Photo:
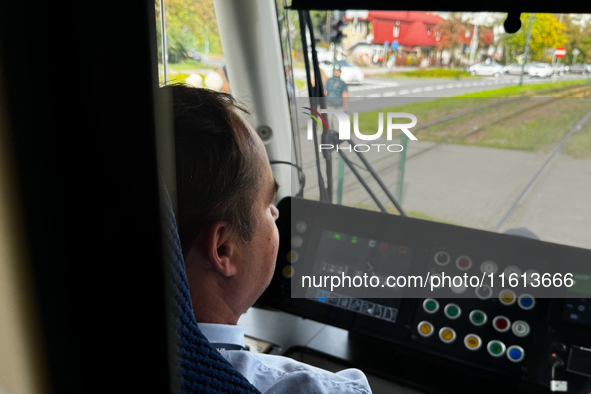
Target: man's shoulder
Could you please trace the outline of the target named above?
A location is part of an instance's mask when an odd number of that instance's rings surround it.
[[[223,352],[222,355],[257,388],[263,393],[268,394],[291,393],[310,393],[335,394],[340,393],[349,394],[370,394],[371,390],[366,377],[360,370],[352,368],[334,373],[282,356],[233,351],[234,352]]]

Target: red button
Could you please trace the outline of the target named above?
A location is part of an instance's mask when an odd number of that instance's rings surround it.
[[[503,318],[498,318],[495,323],[496,327],[500,330],[504,330],[507,328],[508,324],[507,320],[506,320]]]
[[[470,265],[470,261],[468,258],[464,257],[463,257],[458,260],[458,265],[460,268],[467,269]]]

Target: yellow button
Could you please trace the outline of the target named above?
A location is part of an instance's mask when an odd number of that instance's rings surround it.
[[[298,253],[295,251],[290,251],[287,255],[287,260],[291,263],[297,261],[298,257]]]
[[[441,335],[442,338],[446,341],[448,341],[452,339],[453,337],[453,333],[449,330],[444,330]]]
[[[427,321],[423,321],[418,324],[418,331],[421,336],[428,337],[432,335],[434,331],[434,328],[432,324]]]
[[[289,278],[293,275],[293,270],[291,266],[286,266],[285,268],[284,266],[283,273],[284,277]]]
[[[480,348],[482,343],[482,342],[479,336],[475,334],[469,334],[465,337],[464,342],[465,346],[470,350],[476,350]]]
[[[509,292],[504,292],[501,297],[504,302],[508,303],[512,302],[514,298],[512,294]]]

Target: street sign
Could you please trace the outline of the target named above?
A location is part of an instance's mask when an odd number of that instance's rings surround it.
[[[389,46],[389,42],[387,41],[385,41],[384,46],[384,47],[386,50]]]
[[[399,42],[396,40],[392,42],[391,46],[392,50],[396,50],[399,46]]]
[[[574,55],[576,55],[580,54],[580,50],[576,48],[572,51],[573,56]]]
[[[566,54],[566,49],[563,47],[559,47],[555,49],[554,54],[556,58],[563,58]]]

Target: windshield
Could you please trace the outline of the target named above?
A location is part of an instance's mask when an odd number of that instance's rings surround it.
[[[301,194],[304,198],[399,214],[394,199],[408,216],[497,232],[524,227],[543,240],[591,249],[591,134],[589,90],[589,71],[582,64],[591,62],[591,19],[589,15],[521,13],[521,29],[512,35],[503,30],[506,14],[492,13],[349,10],[310,11],[313,34],[302,34],[298,13],[289,9],[283,0],[277,0],[278,20],[292,118],[293,162],[302,168],[302,175],[294,175],[294,195],[306,179]],[[191,81],[197,85],[232,92],[226,73],[226,64],[211,0],[193,0],[190,12],[183,12],[184,2],[167,4],[169,80]],[[306,57],[311,60],[311,41],[316,45],[323,88],[333,73],[334,58],[340,67],[359,67],[360,73],[341,73],[342,83],[326,92],[337,110],[345,111],[350,123],[350,141],[337,139],[340,150],[318,149],[324,130],[341,131],[336,115],[323,114],[323,120],[306,108],[313,108],[306,79],[314,80],[313,64],[306,70]],[[407,132],[396,125],[413,123],[413,117],[387,118],[392,113],[411,114],[417,121]],[[539,62],[547,69],[530,76],[529,68]],[[196,50],[200,56],[189,57],[188,48]],[[566,73],[553,70],[568,65]],[[341,30],[332,28],[340,20]]]

